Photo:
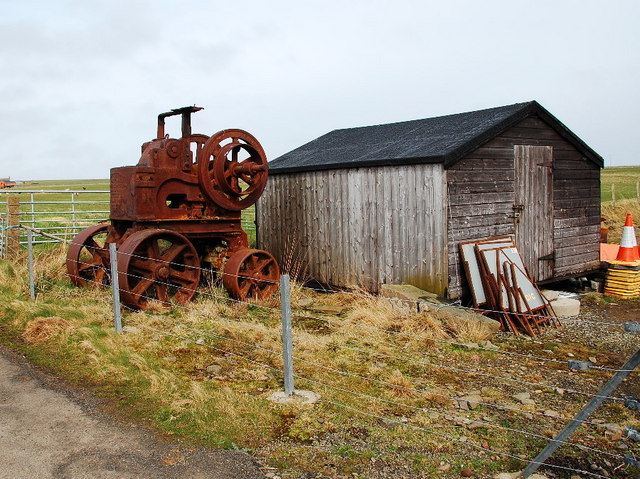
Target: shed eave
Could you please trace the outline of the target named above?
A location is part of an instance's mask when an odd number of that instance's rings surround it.
[[[269,168],[269,175],[277,175],[302,172],[325,171],[325,170],[350,169],[370,167],[393,166],[398,166],[416,164],[435,164],[444,162],[444,156],[436,156],[432,157],[398,158],[394,158],[370,161],[372,160],[345,163],[302,166],[291,167]]]

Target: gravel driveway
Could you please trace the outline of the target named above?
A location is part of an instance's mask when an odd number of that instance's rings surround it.
[[[61,388],[57,379],[31,366],[18,355],[0,347],[0,465],[0,478],[70,478],[212,478],[247,479],[264,478],[257,463],[248,455],[234,451],[194,449],[165,440],[154,433],[133,425],[119,424],[99,411],[98,401],[82,392],[67,391]]]

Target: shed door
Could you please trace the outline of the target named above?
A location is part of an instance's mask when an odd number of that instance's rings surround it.
[[[514,145],[515,190],[514,219],[516,226],[516,243],[525,263],[534,281],[543,281],[553,277],[554,267],[554,247],[553,240],[554,230],[552,193],[553,195],[553,148],[549,146]]]

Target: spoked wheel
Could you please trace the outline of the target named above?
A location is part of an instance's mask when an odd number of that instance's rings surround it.
[[[199,181],[203,192],[214,202],[224,208],[233,211],[238,211],[248,207],[255,203],[262,193],[266,185],[268,173],[267,159],[263,149],[258,140],[246,131],[238,129],[231,129],[222,131],[209,138],[205,144],[198,162]]]
[[[134,233],[123,242],[118,253],[118,275],[123,303],[135,309],[146,309],[149,300],[156,300],[165,305],[170,305],[172,300],[181,304],[188,302],[194,296],[200,280],[200,262],[195,247],[181,234],[169,230],[151,229]]]
[[[276,261],[272,255],[266,251],[253,249],[242,249],[231,256],[224,267],[223,284],[232,297],[239,300],[256,299],[267,299],[277,290],[279,278],[279,268]]]
[[[108,225],[95,225],[84,230],[75,236],[68,250],[66,262],[68,276],[73,284],[77,286],[87,286],[102,287],[110,283],[109,271],[110,263],[108,246],[106,242]]]

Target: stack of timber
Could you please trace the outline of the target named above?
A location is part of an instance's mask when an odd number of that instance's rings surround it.
[[[640,261],[633,262],[617,261],[610,261],[606,276],[604,293],[607,295],[626,299],[635,298],[640,296]]]
[[[532,336],[541,333],[544,326],[559,326],[560,324],[548,300],[543,296],[526,269],[512,235],[481,240],[465,242],[459,244],[463,264],[471,290],[475,308],[480,312],[485,312],[493,316],[501,322],[503,330],[518,334],[521,330]]]

